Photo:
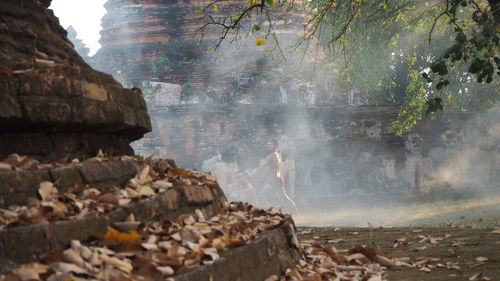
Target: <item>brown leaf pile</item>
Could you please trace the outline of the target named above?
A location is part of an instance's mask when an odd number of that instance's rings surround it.
[[[301,245],[305,253],[305,257],[295,268],[287,269],[286,274],[278,278],[277,276],[270,276],[266,281],[276,280],[285,281],[294,281],[298,280],[311,281],[341,280],[346,281],[352,281],[356,280],[363,281],[383,281],[384,268],[393,266],[395,262],[385,257],[382,253],[377,250],[360,246],[356,246],[349,250],[337,250],[334,246],[326,247],[319,244],[314,240],[302,241]]]
[[[42,164],[38,160],[31,158],[27,156],[23,156],[16,154],[11,154],[6,158],[0,161],[0,171],[5,171],[14,170],[18,171],[23,170],[35,170],[48,169],[52,168],[57,167],[58,163]]]
[[[128,230],[120,231],[114,228],[108,228],[108,232],[100,239],[87,245],[75,240],[71,242],[71,247],[62,252],[52,252],[44,254],[43,263],[34,263],[22,265],[4,276],[0,276],[0,280],[140,280],[164,280],[170,276],[196,266],[212,263],[220,258],[220,253],[227,249],[247,244],[259,233],[273,228],[292,219],[287,215],[283,215],[276,209],[262,210],[243,203],[232,203],[229,207],[210,218],[205,218],[202,212],[197,210],[195,215],[182,215],[176,222],[158,221],[148,225],[138,224],[133,225],[133,217],[125,222],[130,224]]]
[[[216,178],[211,175],[193,171],[187,171],[179,168],[171,167],[161,174],[156,173],[148,164],[138,164],[139,171],[135,177],[131,179],[125,188],[114,187],[103,190],[84,184],[75,185],[66,192],[59,191],[53,182],[41,182],[38,191],[39,198],[30,198],[25,206],[12,205],[7,209],[0,209],[0,230],[5,228],[61,220],[78,219],[108,212],[120,206],[126,206],[141,198],[150,197],[163,192],[174,185],[204,185],[217,188]],[[15,169],[22,169],[18,167],[39,167],[38,161],[18,155],[10,155],[11,164],[1,163]],[[105,161],[110,160],[102,157],[97,157],[86,161]],[[123,156],[124,160],[142,160],[137,157]],[[46,165],[58,165],[56,164],[42,164]]]

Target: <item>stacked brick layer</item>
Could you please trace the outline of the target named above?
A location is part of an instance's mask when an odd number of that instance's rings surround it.
[[[164,192],[135,201],[125,206],[120,206],[105,214],[74,219],[53,221],[54,222],[28,225],[21,225],[0,230],[0,272],[8,270],[20,264],[37,260],[43,254],[49,251],[59,251],[68,246],[71,240],[78,240],[85,241],[103,235],[108,227],[115,223],[123,221],[132,213],[136,220],[146,222],[156,219],[174,220],[182,214],[193,214],[197,208],[207,217],[214,215],[225,205],[227,201],[221,189],[216,186],[175,185]],[[143,165],[148,165],[158,173],[163,173],[169,169],[175,169],[175,164],[168,160],[124,160],[96,161],[91,159],[76,165],[70,164],[55,168],[47,169],[12,171],[0,171],[0,208],[7,208],[14,204],[22,206],[29,204],[31,198],[39,198],[38,191],[42,182],[54,181],[61,192],[80,185],[106,190],[114,186],[124,187],[131,178],[135,177]],[[26,241],[30,241],[30,247],[24,247]]]
[[[101,70],[112,74],[119,80],[128,85],[138,86],[142,81],[155,80],[183,85],[186,94],[223,90],[234,91],[236,81],[241,75],[248,79],[257,78],[256,75],[287,65],[281,59],[273,60],[264,53],[264,49],[271,49],[274,41],[269,37],[267,46],[255,46],[255,37],[265,36],[263,24],[261,31],[247,37],[242,33],[239,41],[229,44],[235,38],[230,34],[217,52],[210,51],[217,43],[221,30],[216,26],[211,26],[200,29],[206,23],[206,19],[195,11],[206,8],[207,1],[191,0],[182,2],[154,0],[109,0],[105,5],[107,13],[102,20],[103,31],[100,41],[102,47],[91,60],[92,65]],[[275,22],[274,28],[283,48],[296,42],[300,37],[305,16],[299,12],[283,12],[278,10],[272,14],[279,21]],[[246,1],[223,1],[218,4],[219,9],[216,13],[212,8],[207,12],[216,18],[225,16],[227,11],[234,14],[244,9]],[[245,20],[243,24],[246,28],[255,24],[260,24],[261,17],[252,17],[251,22]],[[287,60],[294,61],[291,56]]]
[[[66,38],[66,32],[59,24],[58,20],[47,7],[50,1],[43,3],[37,0],[22,1],[6,0],[0,7],[0,69],[0,159],[11,153],[26,154],[49,160],[69,155],[81,157],[93,156],[101,149],[111,154],[132,153],[129,143],[152,129],[144,100],[140,91],[125,89],[109,75],[93,70],[79,57],[72,45]]]

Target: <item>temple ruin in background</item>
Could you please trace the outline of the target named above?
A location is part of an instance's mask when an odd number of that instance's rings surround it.
[[[225,41],[218,52],[210,51],[217,39],[215,31],[202,33],[199,29],[205,23],[195,11],[206,6],[206,1],[191,0],[180,3],[168,1],[146,0],[109,0],[105,5],[108,12],[102,20],[102,48],[89,62],[97,68],[111,74],[127,86],[143,86],[153,125],[153,132],[134,144],[135,151],[144,155],[156,154],[175,159],[184,166],[199,169],[203,161],[213,156],[221,143],[235,145],[238,149],[240,168],[254,168],[265,154],[265,146],[268,141],[277,141],[287,150],[294,162],[294,185],[292,194],[311,197],[315,194],[336,193],[343,191],[354,193],[370,190],[378,192],[428,186],[475,186],[498,179],[499,153],[498,110],[494,109],[478,116],[467,113],[457,113],[453,122],[438,121],[427,118],[411,132],[402,137],[392,135],[392,124],[399,110],[399,105],[371,106],[356,89],[346,93],[333,93],[327,84],[314,83],[312,74],[315,70],[314,58],[318,55],[319,49],[304,55],[297,51],[285,61],[278,56],[264,53],[265,47],[255,45],[254,38],[257,34],[240,38],[231,44],[231,38]],[[299,40],[305,18],[304,13],[296,12],[279,19],[275,27],[283,45],[291,45]],[[453,159],[459,159],[465,165],[448,169]],[[465,156],[458,156],[464,151],[469,151]],[[237,6],[226,6],[231,10]]]

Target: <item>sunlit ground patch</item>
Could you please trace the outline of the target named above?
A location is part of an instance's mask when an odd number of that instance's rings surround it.
[[[390,205],[382,206],[367,206],[357,205],[347,209],[345,206],[321,211],[314,211],[302,210],[294,219],[297,225],[302,226],[369,226],[414,226],[418,225],[435,226],[460,226],[476,228],[482,228],[495,227],[500,225],[500,196],[477,199],[443,200],[432,202]]]

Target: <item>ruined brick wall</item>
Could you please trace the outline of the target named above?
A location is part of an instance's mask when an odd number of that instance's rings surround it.
[[[139,86],[146,81],[157,81],[183,85],[183,99],[199,102],[224,103],[256,96],[254,101],[279,102],[279,85],[286,85],[300,76],[307,76],[313,72],[309,56],[304,60],[303,53],[296,57],[288,56],[286,63],[279,54],[267,55],[264,50],[273,48],[273,40],[269,37],[267,46],[256,46],[254,38],[265,36],[264,29],[247,37],[245,33],[232,44],[233,38],[230,34],[216,53],[212,50],[219,38],[220,30],[216,28],[199,29],[207,22],[195,11],[205,7],[207,3],[201,0],[191,0],[182,2],[151,0],[108,0],[105,5],[107,13],[102,20],[103,31],[100,41],[102,47],[91,60],[91,64],[98,69],[111,74],[127,86]],[[296,43],[300,38],[305,15],[299,12],[282,12],[273,16],[278,19],[274,26],[282,48]],[[245,1],[220,2],[218,12],[211,12],[215,17],[225,15],[226,11],[233,11],[244,7]],[[245,27],[260,23],[258,17],[244,22]],[[294,73],[293,77],[286,77],[289,73]]]
[[[475,169],[476,177],[465,166],[454,173],[471,174],[470,179],[484,177],[491,182],[500,175],[496,163],[500,163],[498,143],[499,133],[482,142],[490,144],[481,146],[469,143],[468,139],[474,139],[479,135],[487,135],[486,131],[499,125],[498,113],[489,113],[498,119],[487,124],[483,121],[495,118],[468,114],[456,114],[452,123],[433,120],[424,120],[415,131],[399,138],[392,134],[392,123],[400,108],[392,106],[379,107],[371,106],[326,106],[304,107],[280,104],[270,105],[236,105],[188,105],[151,108],[154,131],[133,146],[139,154],[155,154],[173,159],[182,166],[199,169],[203,161],[215,155],[219,143],[235,144],[238,149],[240,168],[248,170],[256,167],[266,153],[266,143],[271,140],[278,141],[294,161],[295,167],[296,194],[311,196],[316,193],[324,195],[325,185],[332,195],[341,190],[356,192],[363,190],[379,191],[409,188],[423,188],[434,179],[435,173],[443,166],[449,167],[449,162],[462,153],[466,148],[470,150],[470,157],[459,160],[481,167],[481,173]],[[464,126],[467,120],[478,118],[480,124]],[[486,132],[469,132],[482,127]],[[457,134],[462,136],[460,141],[456,143]],[[489,159],[486,163],[480,159]]]
[[[404,166],[406,149],[404,139],[391,135],[391,124],[398,111],[397,107],[302,107],[279,104],[266,106],[258,105],[227,105],[211,106],[189,105],[152,108],[154,132],[142,140],[135,148],[138,153],[155,153],[173,159],[181,165],[199,169],[203,161],[215,155],[218,143],[232,143],[238,147],[239,164],[242,169],[251,169],[257,167],[258,163],[266,154],[266,143],[271,140],[278,141],[295,161],[297,185],[306,186],[310,189],[328,184],[332,193],[339,189],[349,189],[357,187],[363,187],[367,184],[385,187],[404,184],[405,178],[399,172],[398,166]]]

